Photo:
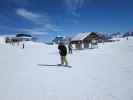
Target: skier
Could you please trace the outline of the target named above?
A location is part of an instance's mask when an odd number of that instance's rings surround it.
[[[72,54],[72,44],[70,42],[68,45],[69,54]]]
[[[66,58],[67,53],[67,49],[63,42],[60,42],[58,46],[58,48],[60,56],[61,64],[58,65],[64,65],[65,63],[65,66],[68,66],[68,62]]]
[[[128,40],[128,36],[127,35],[126,40]]]
[[[23,42],[22,46],[23,50],[25,46]]]

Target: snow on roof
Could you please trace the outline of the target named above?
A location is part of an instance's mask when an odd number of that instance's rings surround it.
[[[87,36],[91,34],[91,32],[83,32],[85,33],[80,33],[73,38],[72,37],[72,41],[82,40],[87,37]]]

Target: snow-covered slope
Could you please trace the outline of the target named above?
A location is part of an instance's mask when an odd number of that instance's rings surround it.
[[[38,64],[54,65],[59,63],[59,57],[57,47],[38,43],[25,43],[25,49],[21,49],[20,47],[8,45],[0,45],[0,100],[133,100],[133,63],[132,59],[133,55],[133,38],[129,38],[129,40],[123,39],[119,41],[112,43],[105,43],[103,46],[101,43],[98,49],[91,49],[79,51],[74,51],[74,54],[67,56],[70,65],[72,65],[72,68],[52,66],[38,66]]]

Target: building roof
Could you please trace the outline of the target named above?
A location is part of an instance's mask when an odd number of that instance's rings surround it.
[[[77,34],[73,39],[72,37],[72,41],[77,41],[85,39],[86,37],[92,33],[93,32],[83,32],[85,33],[81,33]]]
[[[16,34],[16,37],[33,37],[29,34]]]

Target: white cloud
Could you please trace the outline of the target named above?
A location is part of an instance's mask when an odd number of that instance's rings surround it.
[[[58,28],[57,27],[57,26],[50,24],[46,24],[45,27],[47,30],[60,31],[62,30]]]
[[[80,17],[80,13],[75,12],[77,11],[72,11],[71,14],[76,17]]]
[[[65,2],[68,8],[75,10],[78,8],[81,8],[83,5],[85,0],[65,0]]]
[[[47,32],[42,32],[36,31],[38,32],[34,31],[29,32],[33,35],[47,35],[49,33]]]
[[[79,24],[79,21],[75,19],[71,21],[74,23],[72,24]]]
[[[49,16],[47,16],[49,15],[45,13],[41,14],[34,13],[25,9],[17,9],[16,12],[17,15],[22,17],[26,19],[27,20],[34,22],[33,23],[36,27],[31,28],[33,29],[25,29],[24,31],[30,32],[30,33],[34,34],[38,35],[36,34],[41,35],[46,34],[52,31],[53,32],[60,31],[59,27],[58,29],[56,25],[52,24],[52,22]]]
[[[85,1],[86,0],[64,0],[66,7],[69,12],[71,12],[71,14],[77,17],[81,16],[79,15],[81,14],[77,13],[77,11],[80,7],[81,9],[83,5]]]
[[[40,16],[31,12],[30,12],[25,9],[17,9],[16,12],[16,14],[20,16],[25,18],[25,19],[33,21],[39,18]]]
[[[32,12],[25,9],[17,9],[16,12],[17,15],[22,17],[28,20],[32,21],[36,24],[41,24],[45,22],[46,24],[46,22],[49,23],[50,22],[49,17],[45,12],[43,15],[42,15],[35,13]]]
[[[32,29],[25,29],[22,31],[27,32],[34,35],[46,35],[52,32],[58,32],[62,30],[56,27],[58,26],[54,26],[50,24],[45,24],[44,26],[31,28]]]

